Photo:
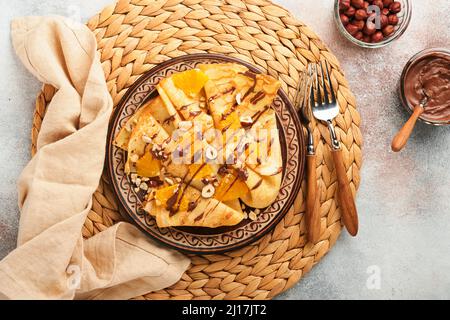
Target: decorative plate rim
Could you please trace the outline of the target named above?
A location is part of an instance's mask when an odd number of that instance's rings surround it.
[[[114,109],[110,118],[107,137],[106,158],[107,173],[115,194],[119,200],[119,204],[133,221],[135,225],[151,238],[170,247],[186,253],[197,254],[218,254],[239,249],[260,239],[274,228],[286,214],[293,204],[300,190],[304,172],[304,166],[306,154],[303,129],[297,113],[287,95],[281,88],[277,95],[284,103],[288,110],[287,111],[292,118],[292,123],[297,133],[296,135],[299,142],[297,157],[297,174],[293,181],[291,190],[284,204],[276,214],[275,217],[253,235],[244,239],[238,243],[219,246],[215,246],[212,248],[197,248],[187,245],[176,243],[149,231],[136,214],[126,205],[127,201],[124,199],[119,187],[113,178],[114,174],[114,169],[112,153],[114,147],[112,143],[114,131],[118,124],[121,114],[132,94],[153,75],[169,66],[174,65],[180,62],[204,59],[219,60],[226,62],[235,62],[245,66],[254,73],[264,73],[261,69],[241,59],[220,54],[199,53],[197,54],[188,54],[173,58],[160,63],[144,73],[129,87]],[[289,160],[287,151],[289,147],[287,144],[284,149],[286,150],[285,161],[283,165],[284,167]],[[286,175],[283,171],[282,186]],[[140,105],[144,104],[148,99],[144,98]],[[279,122],[279,116],[277,112],[277,122]],[[152,94],[151,90],[148,94],[148,97]],[[288,128],[283,127],[283,132]],[[177,230],[183,233],[189,232]],[[283,139],[285,139],[285,134],[283,134]]]

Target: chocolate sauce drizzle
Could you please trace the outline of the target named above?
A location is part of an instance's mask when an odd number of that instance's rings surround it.
[[[256,76],[256,74],[248,70],[244,73],[240,73],[252,79],[253,80],[253,84],[252,85],[249,89],[244,95],[242,99],[243,100],[249,95],[254,92],[254,90],[256,86],[257,81]]]
[[[257,103],[265,97],[265,93],[262,91],[257,92],[250,100],[251,105],[252,104],[256,104]]]
[[[180,188],[181,187],[177,188],[176,192],[167,200],[167,209],[170,213],[169,217],[170,216],[172,216],[179,211],[180,204],[185,192],[192,182],[195,177],[206,164],[206,163],[201,164],[199,167],[186,184],[183,189],[181,193],[182,194],[179,194]],[[183,178],[181,184],[180,182],[180,187],[182,184],[185,180],[189,172],[187,172]],[[176,200],[172,200],[173,197]],[[170,204],[169,200],[171,200]],[[177,196],[180,195],[179,197]]]
[[[171,115],[166,119],[163,121],[163,124],[168,124],[173,121],[174,121],[175,117],[175,114]]]

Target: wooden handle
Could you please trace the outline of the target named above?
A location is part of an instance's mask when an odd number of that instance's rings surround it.
[[[347,177],[342,155],[342,151],[340,150],[333,150],[332,153],[335,166],[336,170],[338,185],[338,195],[341,212],[344,224],[349,233],[353,236],[356,236],[358,229],[358,219],[357,212],[353,196],[350,188],[348,179]]]
[[[312,155],[307,155],[306,158],[307,187],[306,204],[306,225],[308,240],[313,243],[315,243],[319,240],[320,236],[320,201],[318,191],[317,181],[316,176],[316,154]]]
[[[400,130],[394,138],[392,142],[391,148],[394,152],[398,152],[402,150],[407,143],[408,140],[420,115],[424,112],[424,108],[419,105],[414,108],[414,109],[413,113],[409,119]]]

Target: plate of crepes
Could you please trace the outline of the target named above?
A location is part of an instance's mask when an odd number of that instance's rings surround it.
[[[252,65],[235,58],[212,54],[194,54],[175,58],[161,63],[140,77],[128,90],[116,108],[111,120],[107,148],[107,164],[113,187],[125,212],[148,235],[174,248],[191,253],[212,254],[237,249],[258,239],[272,229],[291,208],[300,189],[305,155],[302,130],[295,112],[278,79],[263,73]]]

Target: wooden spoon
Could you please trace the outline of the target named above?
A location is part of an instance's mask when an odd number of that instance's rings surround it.
[[[391,148],[394,152],[398,152],[402,150],[407,143],[410,136],[420,115],[425,111],[424,106],[426,105],[426,101],[423,102],[416,106],[411,116],[407,122],[403,126],[397,134],[393,139],[391,146]]]

